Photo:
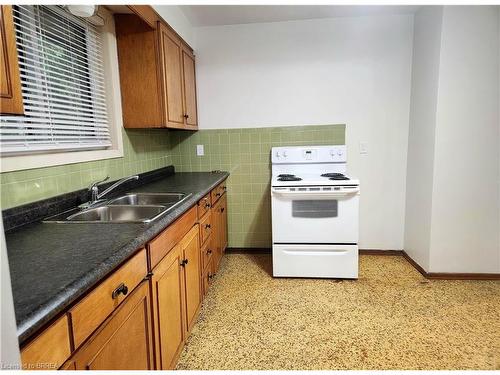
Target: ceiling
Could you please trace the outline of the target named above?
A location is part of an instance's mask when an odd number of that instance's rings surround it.
[[[268,22],[275,22],[323,18],[365,16],[372,15],[414,14],[420,6],[407,5],[393,6],[382,6],[326,5],[192,5],[180,7],[192,25],[196,27]]]

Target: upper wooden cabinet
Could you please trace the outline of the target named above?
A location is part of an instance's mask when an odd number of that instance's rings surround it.
[[[134,14],[115,14],[115,18],[122,100],[123,120],[125,128],[169,128],[193,130],[197,130],[196,90],[195,71],[195,58],[191,48],[165,23],[158,21],[157,27],[153,28],[141,18]]]
[[[23,114],[24,111],[17,51],[14,26],[13,21],[12,6],[3,4],[0,8],[0,97],[0,114]]]

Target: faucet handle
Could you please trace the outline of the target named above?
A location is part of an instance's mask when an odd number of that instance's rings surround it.
[[[111,177],[107,176],[104,179],[93,182],[91,184],[89,187],[89,190],[91,190],[97,186],[97,185],[102,183],[106,181]]]

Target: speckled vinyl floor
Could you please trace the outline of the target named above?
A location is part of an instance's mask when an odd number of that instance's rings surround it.
[[[402,256],[360,256],[360,277],[358,281],[341,281],[314,279],[275,279],[271,277],[271,256],[263,254],[228,254],[223,258],[220,270],[203,304],[199,319],[178,362],[179,369],[500,369],[500,281],[429,281],[422,277]]]

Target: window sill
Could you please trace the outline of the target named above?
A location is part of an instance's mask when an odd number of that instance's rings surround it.
[[[117,149],[99,150],[70,152],[30,155],[2,156],[0,166],[0,173],[22,170],[55,166],[107,159],[123,157],[123,148],[121,147]]]

